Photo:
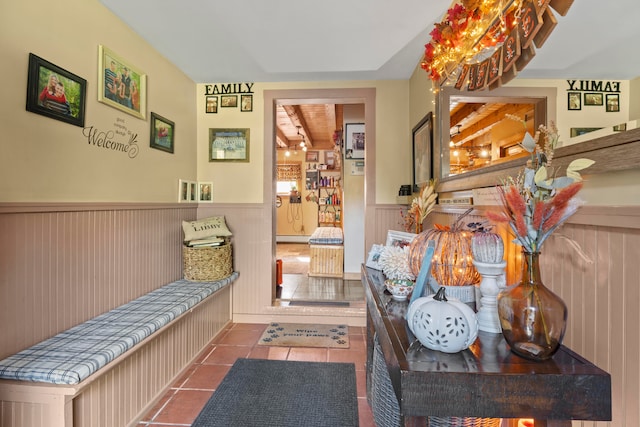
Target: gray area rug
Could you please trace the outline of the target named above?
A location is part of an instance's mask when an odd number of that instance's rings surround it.
[[[353,427],[358,427],[358,416],[355,365],[348,363],[329,363],[250,359],[238,359],[232,367],[194,422],[191,427]]]

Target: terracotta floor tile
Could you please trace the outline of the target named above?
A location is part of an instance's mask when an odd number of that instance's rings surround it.
[[[366,398],[360,398],[359,396],[358,401],[359,423],[359,427],[376,427],[371,409],[367,402]]]
[[[167,404],[164,409],[154,420],[154,422],[161,423],[175,424],[186,423],[191,424],[195,419],[211,396],[213,392],[200,390],[178,390]]]
[[[363,351],[356,351],[349,349],[333,349],[329,348],[328,351],[328,362],[333,362],[354,363],[357,370],[364,370],[366,361],[366,353]]]
[[[225,364],[232,365],[239,358],[246,358],[251,351],[252,347],[250,346],[242,346],[236,345],[232,346],[220,344],[216,346],[202,362],[204,364]]]
[[[356,377],[357,393],[357,397],[362,397],[366,398],[367,395],[366,390],[366,371],[364,370],[356,370]]]
[[[258,330],[244,330],[240,329],[238,330],[232,329],[222,338],[218,342],[218,344],[231,345],[245,345],[248,343],[255,344],[263,333],[263,331]]]
[[[288,360],[304,361],[327,362],[327,348],[314,348],[296,347],[292,347],[289,352]]]
[[[262,346],[256,345],[252,350],[248,357],[256,359],[282,360],[286,360],[289,354],[290,348],[286,347]]]
[[[230,369],[231,365],[215,365],[205,364],[198,366],[191,377],[183,384],[182,389],[191,389],[214,390],[218,387],[220,383]]]
[[[143,422],[147,422],[152,420],[172,397],[176,390],[171,390],[164,395],[154,406],[140,421]]]
[[[263,324],[259,324],[247,323],[246,324],[242,323],[243,324],[233,324],[233,330],[247,330],[264,332],[264,329],[265,331],[267,325]]]

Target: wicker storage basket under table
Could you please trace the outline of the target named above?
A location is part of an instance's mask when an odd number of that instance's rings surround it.
[[[189,247],[183,244],[183,271],[184,279],[192,281],[216,281],[227,277],[231,275],[233,271],[232,260],[232,247],[231,243],[226,243],[220,246],[208,247]]]

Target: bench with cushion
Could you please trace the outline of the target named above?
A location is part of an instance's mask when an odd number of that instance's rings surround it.
[[[343,278],[344,253],[343,244],[343,232],[341,228],[335,227],[318,227],[312,234],[309,239],[310,249],[310,255],[309,276],[318,277],[330,277]]]
[[[50,416],[45,418],[47,426],[73,426],[73,406],[71,401],[89,385],[107,372],[161,332],[166,330],[196,308],[199,304],[223,289],[237,279],[239,273],[235,272],[228,277],[214,282],[195,282],[180,280],[166,285],[123,305],[60,333],[0,361],[0,404],[17,399],[29,400],[29,394],[34,401],[51,400],[47,403]],[[57,399],[43,399],[42,394],[59,395]],[[222,301],[223,308],[229,301]],[[59,390],[53,391],[57,385]]]

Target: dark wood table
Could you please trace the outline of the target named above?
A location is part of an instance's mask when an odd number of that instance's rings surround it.
[[[394,301],[384,288],[384,276],[381,272],[362,265],[362,281],[365,288],[367,307],[367,388],[370,401],[374,350],[374,333],[377,338],[399,406],[401,419],[405,426],[424,425],[430,417],[478,417],[511,419],[522,418],[534,418],[536,426],[571,426],[570,420],[611,420],[611,376],[563,345],[549,361],[535,362],[519,357],[510,351],[502,335],[482,332],[470,348],[454,355],[428,349],[420,345],[408,328],[405,318],[408,301]]]

